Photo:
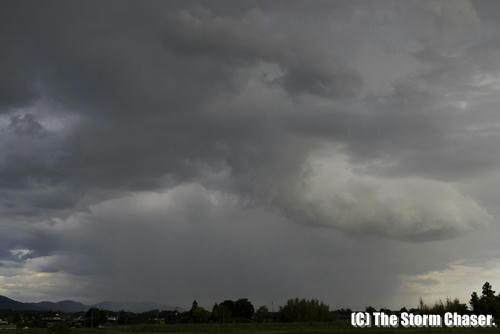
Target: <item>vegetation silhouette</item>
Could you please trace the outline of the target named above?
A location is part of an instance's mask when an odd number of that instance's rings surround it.
[[[473,314],[490,314],[497,318],[500,316],[500,295],[495,295],[495,292],[489,282],[485,282],[482,288],[482,293],[480,298],[476,292],[473,292],[471,296],[470,303],[472,310]]]
[[[329,311],[329,306],[320,301],[313,299],[309,300],[305,299],[300,299],[297,298],[293,299],[289,299],[286,305],[280,308],[278,319],[285,322],[302,322],[325,321],[331,321],[332,319],[331,315]]]
[[[261,306],[255,309],[252,303],[246,297],[235,300],[227,299],[219,303],[214,304],[211,311],[204,308],[195,300],[188,311],[182,312],[176,310],[162,311],[156,310],[140,313],[134,313],[123,310],[115,312],[92,307],[85,312],[63,312],[32,310],[22,310],[0,309],[0,320],[5,324],[14,325],[18,328],[36,328],[45,327],[50,334],[66,334],[69,327],[80,328],[99,328],[120,325],[155,324],[190,323],[196,324],[209,323],[235,323],[294,322],[312,323],[317,322],[334,322],[348,324],[350,320],[351,310],[345,309],[331,310],[327,304],[317,299],[290,299],[276,312],[271,311],[265,306]],[[458,298],[441,300],[429,305],[420,298],[418,306],[414,308],[403,307],[398,311],[382,308],[378,311],[390,314],[399,314],[403,312],[418,314],[434,314],[443,315],[447,312],[454,312],[461,314],[492,315],[495,319],[500,320],[500,294],[496,294],[490,282],[484,282],[480,295],[474,291],[471,295],[469,306],[460,302]],[[367,306],[364,311],[371,313],[377,310],[372,306]]]

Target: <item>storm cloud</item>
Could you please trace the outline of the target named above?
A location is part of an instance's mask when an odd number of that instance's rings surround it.
[[[0,278],[0,293],[26,300],[33,298],[77,298],[83,301],[159,299],[162,303],[186,305],[195,297],[207,305],[224,298],[247,297],[265,305],[297,296],[318,297],[335,306],[395,305],[416,302],[419,291],[402,294],[403,282],[436,282],[428,274],[446,270],[454,261],[477,257],[491,262],[493,236],[499,232],[495,203],[500,163],[498,96],[500,88],[498,25],[493,2],[441,1],[232,2],[228,1],[71,2],[55,1],[38,2],[6,1],[0,12]],[[338,288],[349,282],[357,283],[356,292]]]

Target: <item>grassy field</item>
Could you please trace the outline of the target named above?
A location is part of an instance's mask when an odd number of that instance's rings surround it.
[[[439,333],[500,333],[499,328],[400,328],[396,329],[392,328],[354,328],[344,325],[328,323],[264,323],[262,324],[252,323],[250,324],[185,324],[124,326],[100,329],[73,329],[71,334],[148,334],[171,333],[188,334],[211,333],[243,334],[254,333],[265,334],[308,333],[312,334],[341,333]],[[48,334],[47,329],[28,329],[24,330],[2,330],[0,334],[18,334],[21,332],[27,334]]]

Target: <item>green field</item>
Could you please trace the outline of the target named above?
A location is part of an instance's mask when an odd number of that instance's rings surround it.
[[[329,333],[393,333],[397,332],[412,333],[487,333],[500,332],[498,328],[401,328],[397,329],[391,328],[354,328],[344,325],[329,323],[264,323],[260,324],[256,323],[248,324],[183,324],[161,325],[148,325],[126,326],[98,329],[73,329],[71,334],[145,334],[149,333],[153,334],[168,333],[196,334],[201,333],[224,333],[245,334],[250,333],[273,334],[296,333],[316,333],[320,334]],[[47,329],[27,329],[25,330],[2,330],[0,334],[17,334],[21,333],[32,334],[47,334]]]

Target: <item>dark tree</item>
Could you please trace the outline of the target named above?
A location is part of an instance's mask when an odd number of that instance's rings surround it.
[[[269,311],[267,307],[265,306],[260,306],[255,313],[255,318],[258,322],[262,322],[269,318]]]
[[[485,282],[482,287],[482,293],[480,298],[476,292],[472,292],[470,303],[474,313],[477,314],[490,314],[496,317],[500,316],[500,296],[496,296],[494,290],[489,282]]]
[[[106,322],[106,315],[104,311],[94,307],[92,307],[86,312],[85,317],[85,321],[86,327],[96,327]]]
[[[235,301],[230,300],[226,300],[219,304],[214,304],[212,311],[212,320],[219,322],[246,322],[251,320],[254,314],[254,308],[251,302],[247,298],[243,298]]]
[[[226,300],[224,301],[219,305],[225,306],[228,310],[232,312],[234,309],[234,301],[230,300]]]
[[[479,307],[480,300],[478,294],[475,292],[473,292],[471,296],[470,303],[472,310],[475,314],[479,314],[480,310],[479,312],[480,306]]]
[[[230,300],[226,300],[219,304],[221,310],[222,322],[232,322],[233,320],[234,305],[234,301]]]
[[[222,322],[220,323],[226,322],[231,320],[231,312],[227,306],[224,303],[218,304],[217,303],[213,306],[212,311],[212,320],[216,322]]]
[[[375,308],[371,306],[367,306],[365,309],[365,312],[371,313],[376,312],[376,309]]]
[[[233,313],[233,317],[236,318],[241,321],[250,321],[253,316],[254,312],[254,308],[250,301],[245,298],[241,298],[243,299],[239,299],[235,302],[234,303],[232,313]]]
[[[194,300],[192,304],[192,306],[190,310],[190,312],[192,312],[198,308],[198,304],[196,300]]]
[[[194,310],[192,310],[191,318],[191,322],[198,323],[204,323],[209,322],[209,321],[211,317],[211,313],[202,307],[197,306]]]
[[[133,315],[130,313],[123,310],[122,310],[118,313],[117,320],[118,324],[123,325],[127,325],[131,323],[133,318]]]
[[[332,317],[329,311],[329,306],[315,299],[308,300],[304,299],[300,300],[297,298],[295,299],[290,299],[285,306],[281,307],[279,313],[279,318],[281,321],[292,322],[325,321],[331,321]]]
[[[491,300],[495,298],[495,291],[492,290],[492,287],[490,283],[489,282],[485,282],[482,288],[482,297],[483,297],[488,300]]]

